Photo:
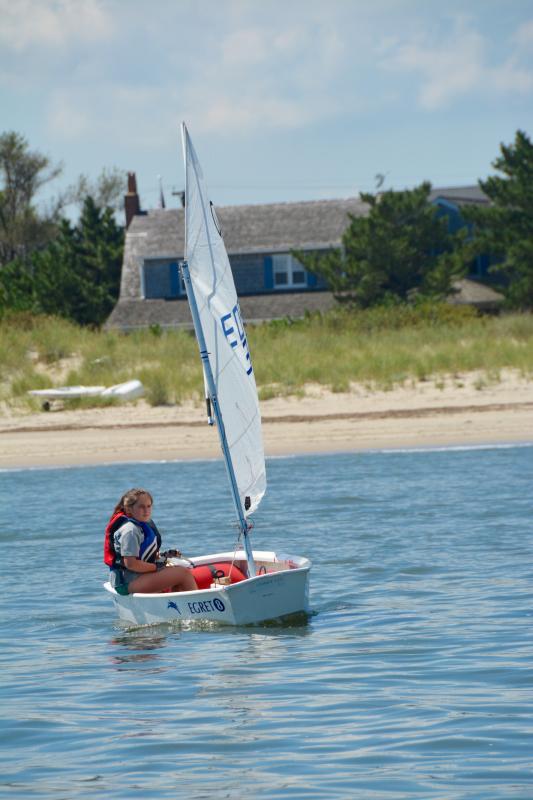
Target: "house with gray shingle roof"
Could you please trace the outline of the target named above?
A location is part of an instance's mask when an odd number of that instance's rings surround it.
[[[306,312],[325,311],[335,306],[334,297],[322,279],[307,271],[290,253],[294,250],[313,252],[339,247],[351,217],[367,214],[367,207],[359,198],[219,207],[217,212],[234,277],[243,317],[248,323],[286,317],[302,317]],[[157,324],[163,327],[191,326],[190,310],[177,268],[184,251],[184,208],[141,211],[134,175],[130,173],[125,201],[127,226],[119,300],[106,325],[125,330]],[[430,198],[449,217],[452,225],[460,224],[460,206],[465,203],[486,203],[487,199],[478,187],[435,189]]]

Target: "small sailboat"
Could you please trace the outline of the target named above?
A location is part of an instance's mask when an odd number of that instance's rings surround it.
[[[305,557],[269,551],[253,551],[250,540],[251,524],[249,517],[257,509],[266,490],[266,474],[258,397],[252,363],[231,269],[214,206],[209,199],[201,167],[184,123],[182,133],[186,177],[185,204],[185,255],[181,270],[189,302],[203,367],[208,422],[217,427],[239,528],[239,542],[236,549],[187,559],[171,558],[170,563],[207,569],[208,582],[193,592],[120,595],[108,582],[103,585],[111,595],[119,615],[125,621],[141,624],[175,620],[211,621],[235,625],[258,623],[307,611],[311,561]]]
[[[100,397],[108,399],[113,399],[122,403],[137,399],[144,395],[144,388],[140,380],[135,379],[119,384],[113,385],[108,387],[102,386],[87,386],[81,385],[60,387],[36,390],[29,390],[27,393],[42,400],[44,409],[49,410],[51,401],[61,401],[93,397]]]

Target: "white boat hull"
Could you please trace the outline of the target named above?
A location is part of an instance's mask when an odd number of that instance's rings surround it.
[[[124,402],[139,398],[144,395],[144,388],[141,382],[135,379],[106,388],[101,392],[101,396],[105,398],[114,398],[122,402]]]
[[[111,595],[120,618],[124,621],[138,625],[180,621],[195,621],[234,625],[255,624],[301,612],[308,612],[309,573],[312,563],[306,558],[276,554],[270,551],[253,551],[256,568],[261,574],[228,586],[222,586],[191,592],[119,595],[107,581],[103,586]],[[244,552],[220,553],[191,559],[197,565],[234,560],[235,565],[245,569],[246,557]],[[188,562],[172,559],[173,563],[187,565]]]
[[[125,402],[139,398],[144,394],[144,388],[142,384],[139,380],[134,379],[126,382],[108,387],[102,386],[73,386],[36,390],[31,390],[27,393],[46,401],[76,399],[90,397],[94,397],[113,398],[121,402]]]
[[[106,386],[70,386],[68,387],[62,387],[38,390],[30,390],[27,394],[46,400],[59,400],[78,399],[86,397],[93,397],[101,395]]]

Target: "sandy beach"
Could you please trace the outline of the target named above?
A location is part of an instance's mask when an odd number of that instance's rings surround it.
[[[331,393],[318,386],[308,386],[303,397],[276,398],[261,403],[266,456],[395,448],[533,442],[533,383],[508,370],[499,381],[490,383],[480,374],[462,375],[395,388],[390,391],[374,391],[355,384],[349,393]],[[129,462],[211,458],[220,456],[217,433],[206,424],[203,404],[151,408],[143,399],[124,406],[81,410],[54,409],[50,411],[23,415],[3,410],[0,420],[0,465],[1,469]]]

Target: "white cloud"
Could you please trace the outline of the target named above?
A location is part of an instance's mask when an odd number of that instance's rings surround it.
[[[113,160],[120,164],[124,149],[156,153],[179,140],[179,122],[190,117],[185,116],[185,105],[181,91],[168,85],[159,88],[130,86],[108,83],[103,91],[101,86],[78,86],[55,90],[48,106],[46,118],[46,130],[55,141],[68,145],[83,142],[90,148],[99,147],[103,158],[110,153],[115,153]]]
[[[533,47],[533,19],[525,22],[520,25],[515,33],[514,40],[518,47],[526,49]]]
[[[330,90],[342,75],[342,62],[345,52],[345,46],[336,30],[330,28],[328,23],[302,19],[296,24],[287,24],[282,28],[270,21],[260,26],[236,27],[225,34],[221,32],[219,42],[211,42],[208,61],[194,65],[186,84],[188,119],[194,119],[196,130],[251,131],[267,127],[289,129],[331,116],[343,108],[341,93]]]
[[[430,110],[442,107],[452,99],[473,89],[480,81],[484,56],[484,45],[483,38],[475,32],[466,29],[463,20],[459,18],[452,36],[438,43],[430,41],[430,36],[419,34],[416,40],[405,43],[397,42],[390,45],[388,58],[386,55],[383,65],[389,69],[420,73],[421,83],[418,96],[419,102],[422,107]]]
[[[130,139],[142,141],[147,130],[185,116],[201,131],[237,131],[245,134],[265,128],[291,129],[339,114],[348,106],[342,88],[348,76],[348,41],[357,53],[360,48],[332,12],[325,13],[322,4],[309,0],[304,16],[300,3],[256,5],[255,0],[207,0],[199,4],[191,0],[159,0],[160,16],[147,14],[146,6],[136,0],[0,0],[0,50],[3,38],[17,58],[13,58],[4,47],[4,86],[13,92],[18,73],[25,75],[24,92],[38,92],[46,109],[48,131],[62,141],[80,140],[91,130],[119,131],[128,126]],[[109,39],[119,30],[121,34],[109,45]]]
[[[176,81],[174,71],[169,71],[161,83],[144,85],[140,81],[134,84],[107,80],[104,85],[76,78],[70,85],[54,91],[48,106],[48,129],[57,138],[66,141],[92,134],[109,142],[127,136],[129,143],[141,147],[156,146],[176,131],[178,121],[186,119],[195,133],[221,132],[242,134],[265,129],[295,129],[337,112],[340,108],[338,99],[333,95],[329,98],[326,88],[328,83],[319,53],[313,53],[311,61],[296,47],[298,38],[287,31],[279,42],[274,37],[254,35],[247,29],[230,35],[216,48],[210,50],[210,59],[190,62]],[[324,84],[315,73],[317,69],[321,74]]]
[[[529,92],[533,87],[533,71],[519,64],[518,54],[514,54],[499,64],[490,64],[491,49],[485,38],[471,27],[471,21],[461,16],[456,18],[452,31],[447,37],[437,40],[427,33],[407,42],[390,41],[382,47],[383,59],[382,66],[390,70],[417,73],[420,77],[418,92],[418,103],[423,109],[432,110],[448,107],[455,99],[472,93],[509,92],[520,93]],[[523,44],[533,35],[533,26],[521,26],[513,38]]]
[[[80,139],[93,127],[93,118],[88,107],[81,103],[66,90],[56,90],[49,101],[48,120],[48,129],[56,136],[64,141]]]
[[[184,113],[197,132],[206,133],[214,131],[237,132],[256,130],[264,127],[289,129],[301,126],[313,121],[315,115],[307,104],[274,96],[266,97],[262,95],[245,99],[227,94],[205,103],[190,103]]]
[[[263,0],[178,0],[158,0],[159,15],[149,13],[141,0],[0,0],[0,49],[4,38],[20,57],[5,56],[6,87],[14,94],[18,71],[26,76],[26,94],[33,92],[46,109],[48,130],[58,141],[73,142],[93,137],[110,142],[127,135],[128,141],[143,148],[174,135],[177,121],[186,118],[195,132],[237,133],[243,136],[265,130],[291,130],[338,119],[351,119],[369,109],[374,113],[397,109],[399,95],[404,106],[405,90],[415,94],[418,106],[426,110],[446,108],[458,99],[532,91],[533,71],[528,68],[527,45],[533,35],[533,21],[525,22],[496,48],[486,27],[481,32],[471,19],[461,16],[399,13],[394,0],[373,0],[372,13],[368,5],[339,0],[326,10],[322,0]]]
[[[269,50],[267,38],[263,31],[251,29],[241,29],[230,34],[222,43],[222,62],[228,65],[235,65],[241,67],[251,66],[262,62],[267,58]]]
[[[533,71],[520,67],[512,57],[498,68],[487,71],[487,80],[498,92],[505,93],[527,94],[533,90]]]
[[[19,52],[38,46],[51,48],[60,47],[79,41],[92,42],[108,38],[113,30],[110,16],[103,8],[100,0],[0,0],[0,40],[6,48]]]

